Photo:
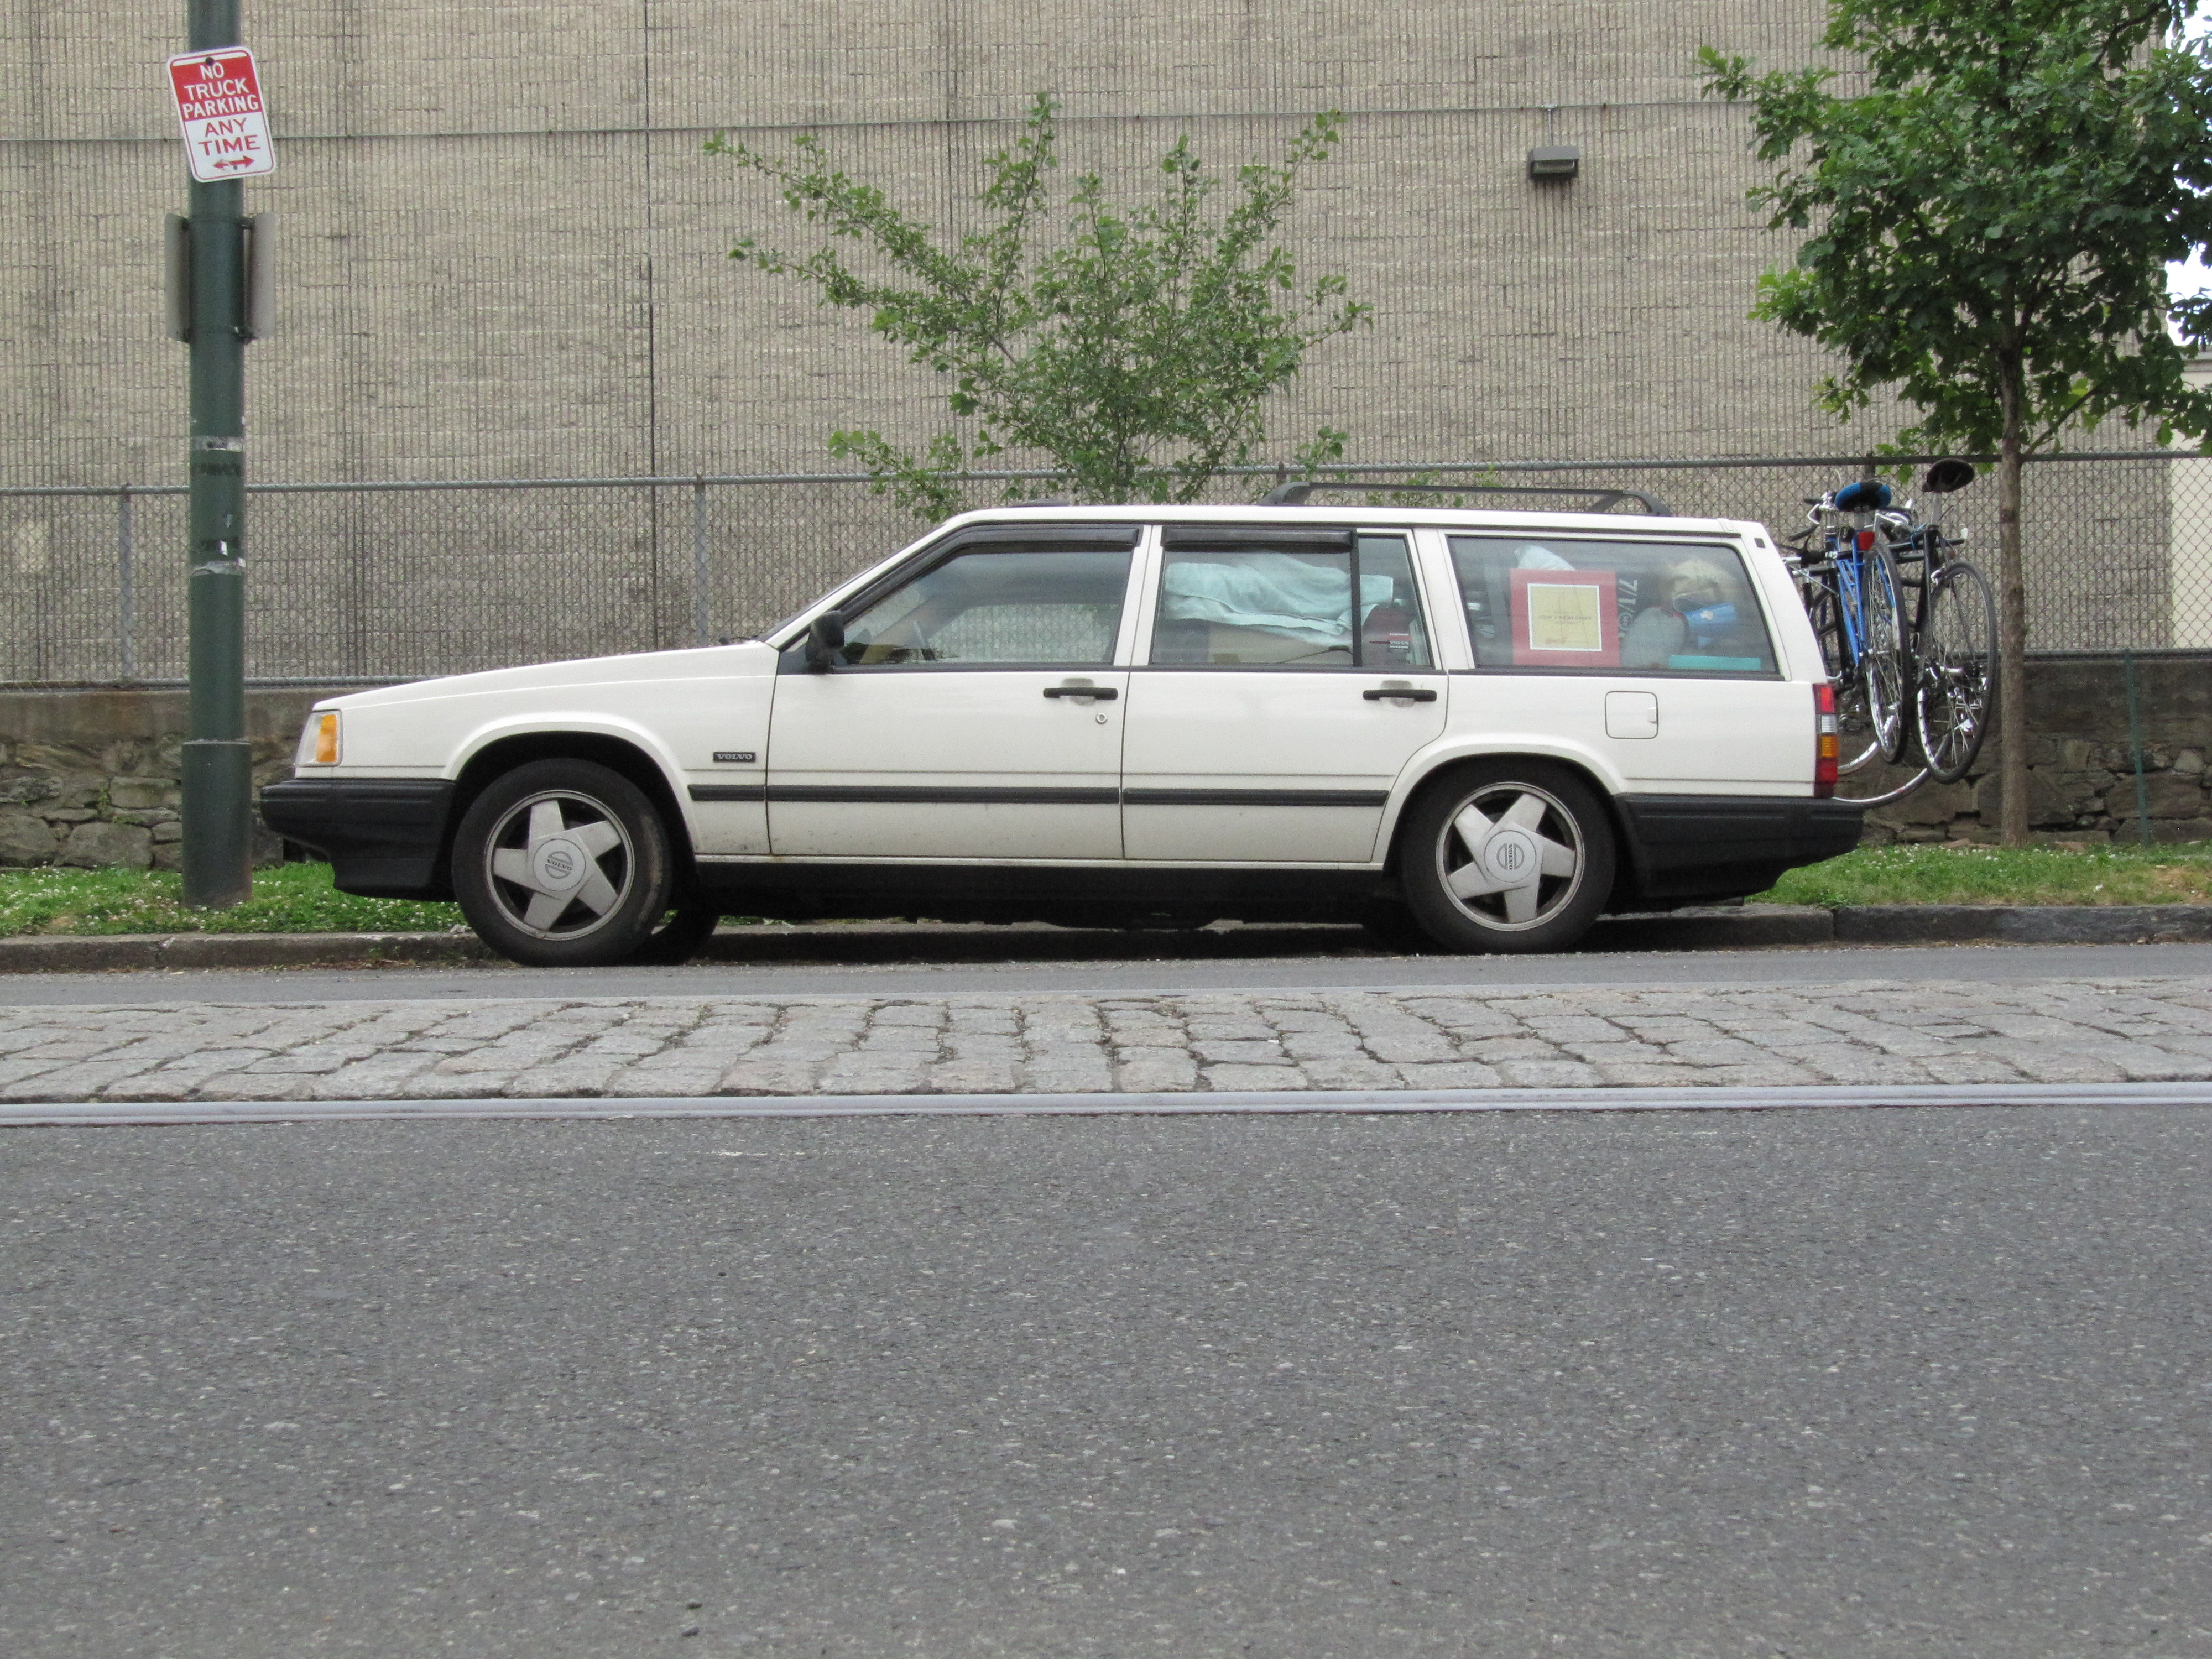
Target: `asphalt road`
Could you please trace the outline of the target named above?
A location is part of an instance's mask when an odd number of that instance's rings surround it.
[[[2212,1112],[1949,1109],[1618,1117],[1038,1119],[384,1124],[0,1132],[0,1651],[43,1659],[255,1659],[305,1654],[526,1656],[2179,1656],[2211,1650]]]
[[[1389,956],[1357,949],[1338,955],[1147,958],[1133,953],[1066,961],[931,961],[924,943],[906,963],[705,965],[585,970],[395,965],[359,969],[195,970],[7,975],[0,977],[0,1006],[80,1006],[197,1001],[287,1003],[402,998],[481,999],[779,994],[865,995],[1317,989],[1656,984],[1804,985],[1865,980],[1998,982],[2091,976],[2179,976],[2212,974],[2212,944],[1827,947],[1590,952],[1527,957]]]

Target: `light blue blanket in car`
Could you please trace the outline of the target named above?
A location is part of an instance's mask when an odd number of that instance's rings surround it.
[[[1330,570],[1282,553],[1244,555],[1232,563],[1172,562],[1163,574],[1163,607],[1167,619],[1205,622],[1266,629],[1322,646],[1349,646],[1350,637],[1346,612],[1346,587],[1342,569]],[[1389,575],[1361,574],[1362,617],[1394,596],[1394,580]]]

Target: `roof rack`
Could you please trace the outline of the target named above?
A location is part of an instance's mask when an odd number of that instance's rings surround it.
[[[1592,512],[1603,513],[1622,501],[1636,502],[1646,514],[1674,517],[1672,509],[1661,499],[1647,492],[1626,489],[1510,484],[1397,483],[1378,480],[1354,481],[1303,480],[1279,484],[1262,497],[1260,506],[1302,505],[1314,489],[1361,489],[1446,494],[1504,493],[1590,498]]]

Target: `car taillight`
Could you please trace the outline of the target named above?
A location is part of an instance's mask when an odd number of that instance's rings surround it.
[[[1816,744],[1814,782],[1815,797],[1833,797],[1838,779],[1839,744],[1834,689],[1831,684],[1824,683],[1814,685]]]

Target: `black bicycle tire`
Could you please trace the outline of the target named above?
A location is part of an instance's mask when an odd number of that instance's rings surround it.
[[[1925,607],[1931,617],[1946,589],[1972,587],[1979,597],[1978,606],[1962,598],[1971,614],[1978,613],[1978,629],[1985,646],[1982,690],[1977,722],[1963,749],[1954,749],[1940,763],[1929,741],[1929,693],[1932,684],[1925,662],[1916,649],[1913,699],[1914,742],[1932,781],[1946,784],[1960,781],[1971,769],[1985,742],[1996,714],[1999,681],[1997,622],[1994,593],[1985,576],[1969,561],[1947,562],[1930,585]]]
[[[1903,596],[1893,559],[1879,542],[1863,556],[1861,586],[1862,647],[1859,671],[1866,684],[1869,713],[1877,746],[1884,761],[1893,764],[1901,763],[1911,742],[1909,702],[1913,679],[1911,650],[1903,610]],[[1880,684],[1880,657],[1890,649],[1886,641],[1878,648],[1871,636],[1875,624],[1875,597],[1886,590],[1889,599],[1889,629],[1895,641],[1894,716],[1886,738],[1877,696]]]
[[[1798,583],[1800,599],[1814,634],[1830,682],[1839,684],[1852,672],[1842,644],[1842,598],[1832,574],[1799,575]]]
[[[1843,596],[1832,564],[1826,571],[1817,573],[1799,572],[1796,578],[1800,596],[1837,700],[1839,742],[1850,745],[1856,733],[1856,719],[1864,712],[1862,679],[1856,665],[1848,660],[1844,641]],[[1851,775],[1881,759],[1879,744],[1870,738],[1862,745],[1839,756],[1838,775]]]

